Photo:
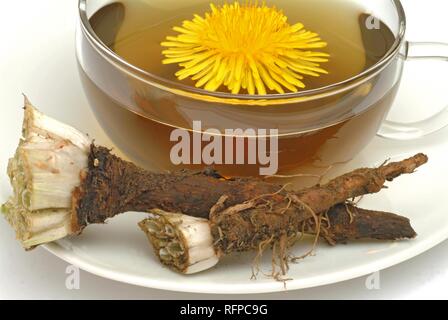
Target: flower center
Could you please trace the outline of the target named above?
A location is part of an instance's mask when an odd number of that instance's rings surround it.
[[[217,7],[211,3],[211,11],[206,13],[204,17],[197,15],[191,20],[184,21],[182,27],[174,27],[173,30],[179,33],[176,37],[168,36],[166,41],[161,44],[168,49],[162,51],[166,58],[162,63],[167,64],[177,63],[182,68],[176,74],[179,80],[183,80],[189,77],[196,82],[196,87],[202,87],[210,91],[216,91],[222,86],[227,87],[229,91],[235,94],[245,91],[250,94],[266,95],[268,91],[280,93],[284,93],[286,89],[294,93],[300,88],[305,88],[304,76],[319,76],[328,72],[320,67],[320,63],[327,62],[329,54],[312,50],[326,47],[326,43],[320,39],[318,34],[305,30],[303,24],[299,23],[290,25],[286,16],[277,8],[250,2],[242,5],[237,2]]]

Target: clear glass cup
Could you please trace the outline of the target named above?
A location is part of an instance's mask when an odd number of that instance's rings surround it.
[[[448,124],[448,113],[446,109],[421,121],[406,124],[384,120],[395,101],[405,61],[412,59],[434,59],[447,60],[447,45],[440,43],[412,43],[405,41],[406,20],[404,11],[399,0],[362,1],[367,11],[387,25],[394,35],[395,42],[385,56],[371,67],[351,78],[321,88],[293,93],[256,96],[207,91],[158,77],[130,64],[107,47],[94,32],[89,20],[100,8],[120,1],[90,0],[79,0],[79,26],[76,37],[79,68],[87,96],[100,124],[113,141],[130,159],[151,170],[171,170],[179,167],[172,164],[169,154],[174,142],[170,142],[170,135],[173,129],[180,128],[193,132],[192,121],[202,121],[202,130],[217,129],[222,132],[226,129],[242,128],[278,129],[279,174],[293,174],[299,172],[321,173],[333,165],[350,161],[377,135],[392,139],[415,139],[439,130]],[[235,165],[214,165],[225,176],[241,175],[258,175],[259,165]],[[182,167],[203,168],[203,164]]]

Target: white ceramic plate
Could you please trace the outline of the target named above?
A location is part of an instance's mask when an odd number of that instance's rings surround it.
[[[91,134],[101,144],[112,146],[99,127],[90,111],[79,82],[74,55],[74,29],[76,18],[76,4],[74,0],[71,7],[64,1],[26,1],[29,8],[21,20],[21,26],[3,36],[0,51],[0,72],[2,79],[0,118],[0,201],[4,202],[11,191],[5,172],[7,160],[13,153],[19,138],[22,115],[22,102],[21,91],[27,93],[32,101],[46,113]],[[387,158],[400,159],[416,152],[426,152],[430,157],[430,163],[413,175],[400,178],[381,194],[364,198],[360,206],[402,214],[410,218],[419,235],[416,240],[400,242],[363,242],[331,248],[324,244],[320,245],[315,255],[296,265],[292,265],[288,275],[292,280],[287,282],[286,289],[291,290],[333,283],[372,273],[409,259],[427,250],[448,238],[448,220],[445,183],[448,179],[447,153],[448,149],[448,130],[444,130],[418,141],[404,142],[389,141],[378,138],[356,159],[347,166],[346,171],[362,165],[377,165]],[[237,255],[227,258],[214,269],[201,274],[190,276],[181,276],[161,266],[152,253],[145,237],[138,229],[136,225],[145,215],[137,213],[118,216],[105,226],[89,226],[83,235],[47,245],[47,249],[59,257],[87,271],[107,278],[142,286],[177,291],[211,293],[259,293],[285,290],[284,284],[260,275],[257,280],[250,280],[253,254]],[[298,254],[307,250],[310,243],[304,242],[293,249]],[[8,15],[2,23],[17,27],[14,15]],[[418,110],[406,110],[406,115],[411,119],[420,115]],[[269,274],[270,260],[267,256],[261,268]],[[0,236],[13,236],[11,231]],[[432,101],[436,101],[436,93],[432,93]],[[403,112],[394,112],[403,118]],[[33,12],[40,12],[35,17]]]

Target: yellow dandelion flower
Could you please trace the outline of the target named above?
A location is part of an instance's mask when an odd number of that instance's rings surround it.
[[[297,92],[299,88],[305,88],[304,76],[318,76],[328,72],[320,67],[320,63],[327,62],[329,54],[312,50],[327,47],[326,42],[322,41],[318,34],[305,30],[304,25],[300,23],[290,25],[286,16],[277,8],[250,2],[242,5],[236,3],[217,6],[210,4],[211,12],[206,13],[204,17],[197,15],[191,20],[184,21],[182,27],[176,27],[172,29],[180,34],[176,36],[168,36],[162,46],[168,48],[163,51],[165,58],[162,64],[178,64],[182,68],[176,74],[179,80],[183,80],[189,77],[196,82],[196,87],[202,87],[210,91],[215,91],[224,85],[232,94],[237,94],[244,90],[250,94],[266,95],[268,91],[282,93],[287,89],[291,92]]]

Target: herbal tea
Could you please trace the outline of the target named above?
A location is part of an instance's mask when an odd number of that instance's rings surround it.
[[[319,171],[336,163],[348,161],[361,150],[376,131],[387,113],[395,95],[398,84],[396,74],[401,71],[401,64],[394,62],[378,76],[355,88],[339,94],[310,101],[260,106],[229,105],[170,94],[156,94],[130,78],[125,86],[113,75],[109,73],[105,64],[97,63],[94,52],[84,45],[84,65],[81,69],[85,87],[97,118],[119,148],[140,164],[151,169],[174,169],[170,159],[170,151],[175,143],[170,141],[170,133],[177,128],[192,130],[193,121],[201,121],[205,129],[216,128],[223,130],[233,128],[278,129],[278,149],[279,173],[286,173],[305,168],[315,168]],[[386,55],[395,41],[394,33],[383,23],[372,24],[370,16],[353,1],[296,0],[265,1],[266,8],[277,8],[269,14],[283,14],[291,25],[301,24],[312,33],[308,46],[314,43],[326,43],[303,51],[316,51],[317,55],[311,57],[311,61],[318,61],[319,74],[302,74],[295,91],[315,89],[341,82],[359,74],[374,65]],[[123,0],[104,7],[91,16],[90,22],[97,35],[112,50],[126,61],[160,79],[168,80],[181,85],[193,87],[198,84],[195,80],[194,73],[179,80],[180,65],[176,63],[165,63],[167,56],[164,45],[178,35],[185,21],[192,21],[195,15],[203,17],[212,11],[209,1],[193,0],[184,1],[158,0]],[[258,175],[258,165],[216,165],[218,169],[226,175]],[[269,89],[269,79],[278,80],[273,76],[268,79],[260,73],[259,77],[268,94],[280,93]],[[223,80],[213,90],[230,93],[236,85],[225,86]],[[290,56],[288,60],[302,72],[310,61],[305,61],[299,67]],[[229,62],[219,66],[229,69],[226,78],[237,68]],[[239,93],[249,93],[250,81],[247,82]],[[224,2],[214,1],[215,11]],[[289,93],[287,82],[281,89]],[[248,3],[257,3],[240,1],[241,8]],[[203,77],[211,69],[201,70]],[[182,47],[182,42],[173,45]],[[273,71],[266,67],[266,73]],[[241,35],[245,30],[238,30]]]

